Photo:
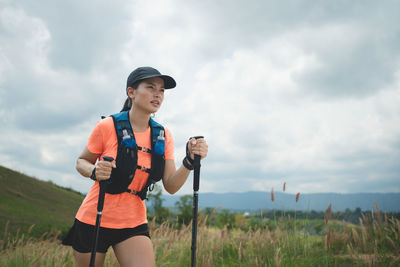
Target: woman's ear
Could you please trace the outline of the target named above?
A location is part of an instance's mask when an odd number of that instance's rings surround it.
[[[132,99],[134,98],[135,92],[134,94],[135,91],[136,90],[131,87],[127,87],[127,95]]]

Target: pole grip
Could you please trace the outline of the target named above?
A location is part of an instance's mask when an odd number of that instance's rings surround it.
[[[102,156],[102,158],[106,161],[111,162],[115,159],[113,157],[107,156]]]
[[[103,181],[99,181],[99,187],[100,187],[99,191],[99,195],[97,207],[97,211],[101,211],[103,210],[105,194],[107,185],[107,180],[101,180]],[[112,162],[114,159],[112,157],[106,156],[102,156],[102,157],[105,161]]]
[[[193,162],[194,172],[193,189],[196,193],[199,189],[200,177],[200,165],[201,167],[200,160],[200,156],[196,154],[195,156],[194,154],[194,164]]]
[[[201,163],[200,165],[201,157],[202,156],[195,154],[194,157],[193,167],[194,169],[194,174],[193,179],[194,177],[193,184],[193,189],[196,193],[199,189],[200,177],[200,169]],[[191,138],[193,138],[197,139],[204,138],[204,136],[195,136]]]

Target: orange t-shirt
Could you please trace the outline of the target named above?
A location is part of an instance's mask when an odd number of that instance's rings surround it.
[[[138,196],[127,193],[115,194],[105,194],[104,206],[101,219],[101,227],[117,229],[128,228],[132,228],[142,224],[147,223],[146,209],[144,200],[141,200]],[[109,117],[99,121],[90,136],[87,145],[88,150],[92,153],[116,158],[118,144],[113,119]],[[76,215],[76,219],[84,223],[95,225],[97,210],[97,206],[99,191],[99,183],[96,181],[87,194]],[[145,186],[149,174],[137,169],[133,180],[128,188],[132,190],[139,191]],[[165,160],[174,160],[174,142],[170,131],[165,126]],[[150,126],[145,132],[134,132],[137,145],[146,148],[151,148],[150,134]],[[138,151],[138,165],[148,168],[151,168],[151,154],[146,152]]]

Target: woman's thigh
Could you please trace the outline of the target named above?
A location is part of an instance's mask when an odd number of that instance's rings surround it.
[[[147,236],[139,235],[138,236],[134,236],[117,244],[113,246],[114,252],[119,262],[122,267],[133,267],[137,266],[144,267],[155,267],[155,259],[152,242]]]
[[[91,253],[81,253],[75,250],[74,249],[74,254],[76,262],[76,266],[79,267],[88,267],[90,263]],[[102,267],[104,264],[104,262],[106,254],[104,253],[96,253],[95,263],[95,267]]]

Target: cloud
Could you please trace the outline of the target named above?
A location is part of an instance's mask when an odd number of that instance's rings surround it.
[[[377,191],[381,192],[400,191],[398,162],[400,158],[400,110],[398,105],[400,98],[399,29],[396,12],[399,4],[390,1],[378,4],[368,0],[360,4],[341,1],[318,3],[292,0],[284,4],[270,1],[136,1],[132,2],[114,1],[112,6],[107,1],[65,2],[46,1],[40,5],[30,1],[3,1],[0,10],[0,123],[4,126],[0,132],[0,162],[5,165],[86,192],[90,185],[74,170],[75,160],[84,147],[91,130],[101,116],[119,112],[126,96],[124,90],[127,75],[137,66],[153,66],[177,79],[178,88],[166,91],[166,99],[155,118],[172,130],[176,145],[176,163],[180,164],[188,137],[201,134],[207,137],[210,149],[208,158],[203,161],[201,189],[210,192],[260,190],[270,191],[271,187],[280,188],[284,180],[294,193],[330,191],[343,192]],[[191,193],[190,179],[179,193]]]
[[[221,180],[220,184],[214,187],[230,191],[239,190],[233,180],[244,180],[249,188],[252,184],[259,189],[268,190],[267,186],[282,181],[283,177],[300,177],[293,183],[308,191],[311,187],[300,186],[306,181],[311,179],[315,184],[314,191],[324,187],[324,191],[349,190],[344,185],[340,190],[334,183],[338,177],[360,181],[366,177],[376,177],[385,170],[392,169],[395,173],[398,156],[398,147],[392,145],[398,142],[399,132],[396,116],[386,117],[385,115],[396,113],[399,96],[395,81],[391,86],[366,97],[356,98],[351,94],[346,97],[320,100],[316,101],[312,94],[304,92],[293,73],[301,73],[314,63],[314,59],[284,39],[276,39],[257,49],[257,53],[251,50],[237,51],[231,58],[210,63],[198,72],[193,92],[184,102],[194,104],[188,107],[188,114],[205,106],[208,111],[193,114],[193,120],[201,122],[196,126],[213,137],[211,145],[216,155],[210,155],[207,166],[220,175],[213,175],[212,179]],[[260,177],[257,181],[249,182],[255,177]],[[269,51],[275,51],[272,56]]]
[[[311,30],[307,29],[303,32],[299,34],[305,47],[315,55],[315,62],[306,70],[295,75],[297,82],[303,86],[305,92],[310,91],[328,98],[345,97],[362,97],[370,95],[385,88],[389,85],[394,82],[394,74],[399,66],[399,55],[395,49],[394,44],[399,42],[398,38],[388,37],[381,33],[381,28],[366,28],[367,25],[336,24],[320,27],[316,27]],[[332,44],[327,47],[327,42]],[[313,38],[312,42],[308,41]]]

